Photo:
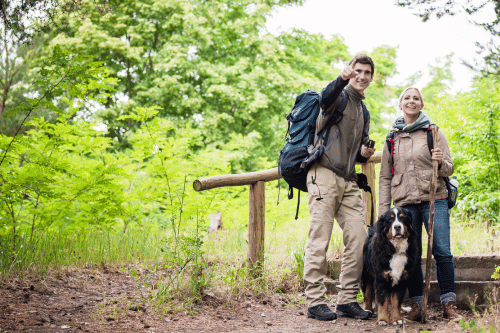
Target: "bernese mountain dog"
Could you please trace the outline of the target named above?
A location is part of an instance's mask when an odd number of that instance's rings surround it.
[[[364,309],[373,312],[373,301],[375,296],[378,314],[377,323],[382,326],[391,323],[395,325],[403,325],[401,314],[401,305],[405,295],[408,283],[408,279],[416,267],[417,243],[415,233],[412,227],[411,215],[408,210],[400,207],[394,207],[382,215],[376,223],[369,228],[369,238],[364,247],[364,261],[362,277],[362,290],[364,294]]]

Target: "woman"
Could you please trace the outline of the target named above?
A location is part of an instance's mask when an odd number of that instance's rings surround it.
[[[416,232],[418,245],[417,260],[417,271],[410,277],[409,286],[409,295],[411,303],[411,310],[406,319],[414,321],[420,320],[420,308],[422,304],[424,284],[423,273],[421,267],[422,245],[422,221],[427,231],[429,216],[429,189],[432,176],[432,161],[438,161],[438,180],[436,189],[433,254],[436,262],[437,274],[444,319],[459,321],[461,317],[456,311],[455,276],[453,259],[450,249],[450,223],[447,202],[447,192],[443,177],[451,176],[453,172],[453,166],[447,141],[442,131],[438,129],[437,142],[433,143],[435,148],[429,151],[427,140],[427,132],[431,122],[429,117],[421,111],[425,105],[420,91],[416,88],[411,87],[404,90],[399,99],[399,107],[403,112],[403,116],[396,119],[392,126],[394,134],[392,145],[392,159],[386,142],[383,151],[379,181],[379,202],[378,217],[390,208],[392,199],[395,206],[400,206],[409,210],[412,216],[413,226]]]

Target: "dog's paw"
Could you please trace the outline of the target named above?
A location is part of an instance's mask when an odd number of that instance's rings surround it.
[[[395,326],[402,326],[404,322],[402,319],[400,319],[393,322],[394,327]]]
[[[383,320],[378,321],[378,326],[387,326],[387,322]]]

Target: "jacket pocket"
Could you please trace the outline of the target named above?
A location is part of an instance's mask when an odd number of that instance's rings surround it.
[[[407,192],[405,184],[402,180],[403,176],[403,174],[395,174],[392,179],[391,184],[391,195],[394,202],[395,202],[404,198],[407,196]]]
[[[432,175],[432,170],[417,170],[415,171],[417,178],[417,184],[419,191],[420,195],[429,195],[430,191],[430,186]]]

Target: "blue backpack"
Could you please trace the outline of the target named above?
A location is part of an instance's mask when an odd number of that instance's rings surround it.
[[[286,117],[288,124],[288,128],[286,136],[286,144],[280,152],[278,165],[281,177],[288,183],[290,188],[289,199],[293,198],[293,187],[305,192],[307,192],[306,179],[308,168],[301,168],[302,164],[309,156],[308,147],[314,144],[316,122],[320,109],[320,95],[317,91],[307,90],[297,96],[291,112]]]

